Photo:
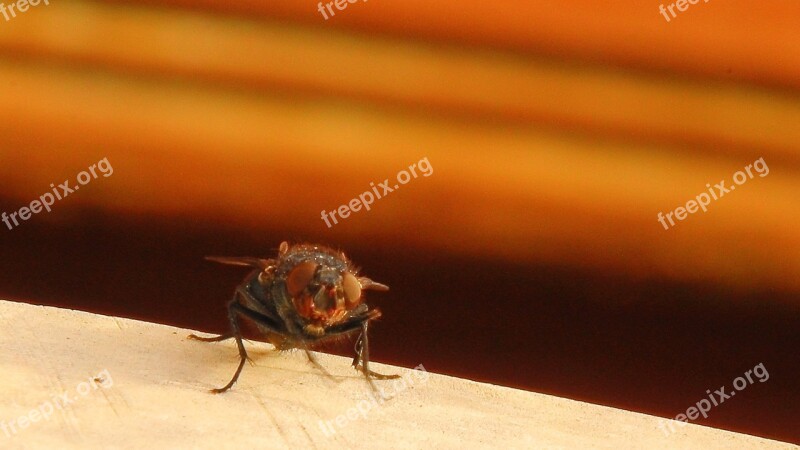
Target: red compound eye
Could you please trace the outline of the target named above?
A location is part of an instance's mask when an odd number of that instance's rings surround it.
[[[360,303],[361,295],[361,285],[357,279],[353,275],[348,272],[346,272],[343,276],[342,286],[345,294],[345,300],[347,309],[352,309]]]
[[[317,265],[315,262],[306,261],[294,267],[289,274],[286,281],[288,292],[292,298],[295,298],[304,291],[307,286],[313,280]]]

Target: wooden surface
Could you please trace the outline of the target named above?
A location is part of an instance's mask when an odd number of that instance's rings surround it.
[[[375,365],[381,371],[403,375],[404,385],[389,381],[378,382],[389,398],[386,402],[370,401],[365,381],[350,368],[348,358],[319,354],[322,364],[336,377],[336,381],[323,377],[299,352],[279,354],[263,343],[246,343],[255,364],[246,366],[240,381],[231,392],[215,396],[207,390],[225,383],[238,361],[233,343],[209,344],[185,339],[190,330],[73,311],[0,301],[2,402],[0,408],[0,438],[1,448],[117,449],[140,448],[200,449],[287,448],[590,448],[717,448],[742,449],[799,448],[791,445],[689,424],[668,437],[658,428],[659,418],[550,396],[395,367]],[[73,401],[43,419],[48,403],[61,402],[64,394]],[[37,420],[21,430],[19,417],[25,415]]]

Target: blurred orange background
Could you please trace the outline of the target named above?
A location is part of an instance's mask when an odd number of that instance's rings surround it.
[[[737,363],[751,368],[768,348],[785,377],[800,375],[797,358],[800,281],[800,77],[799,2],[699,2],[667,23],[655,2],[592,1],[463,1],[377,0],[353,3],[326,20],[312,1],[219,3],[210,0],[50,1],[0,24],[0,206],[9,214],[105,157],[115,171],[2,235],[0,296],[200,327],[224,327],[223,297],[188,285],[157,293],[163,277],[200,278],[229,292],[238,274],[224,281],[215,278],[223,269],[202,267],[202,254],[248,253],[267,257],[283,239],[328,243],[364,257],[366,274],[378,271],[419,295],[417,303],[399,299],[410,320],[425,313],[437,275],[454,284],[439,286],[443,294],[465,288],[437,318],[463,324],[493,307],[517,318],[502,328],[444,326],[453,353],[459,337],[473,332],[475,342],[519,334],[540,301],[560,318],[596,307],[625,324],[643,314],[658,323],[667,307],[676,334],[689,322],[696,324],[695,349],[675,348],[667,360],[709,364],[693,383],[612,388],[622,375],[603,377],[576,363],[573,372],[588,371],[602,381],[559,374],[570,352],[558,361],[559,346],[537,349],[533,339],[511,345],[516,365],[553,370],[546,379],[531,378],[485,347],[486,366],[470,371],[464,354],[439,368],[450,373],[672,416],[699,391],[738,375],[735,369],[706,360],[713,346],[721,359],[745,345],[737,339],[748,316],[754,329],[774,332]],[[798,441],[798,407],[772,416],[764,412],[771,401],[736,399],[739,404],[706,423]],[[425,157],[434,170],[328,229],[320,217]],[[762,157],[770,170],[667,230],[656,220],[720,182]],[[144,274],[149,285],[129,284],[131,299],[146,292],[152,303],[122,304],[109,299],[123,273]],[[649,363],[629,369],[631,379],[675,378],[686,371]],[[704,336],[703,326],[720,307],[728,314],[719,335]],[[772,399],[798,396],[796,382],[771,381]],[[408,351],[388,345],[387,359],[417,365]],[[176,305],[184,296],[207,306],[184,316]],[[561,284],[546,295],[531,284],[547,282],[542,270]],[[585,327],[565,324],[550,331],[559,337],[585,331]],[[629,334],[600,341],[623,346],[638,336],[633,325]],[[70,288],[46,286],[48,277],[63,279]],[[102,237],[102,251],[90,249],[93,233]],[[82,286],[88,267],[102,276]],[[571,284],[586,286],[578,292],[561,292]],[[379,327],[393,329],[388,312]],[[664,345],[670,336],[649,336]]]

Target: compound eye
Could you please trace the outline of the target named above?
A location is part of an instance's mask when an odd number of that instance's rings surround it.
[[[351,309],[359,304],[361,296],[361,286],[358,280],[353,275],[348,272],[346,272],[343,276],[342,286],[344,290],[347,309]]]
[[[291,270],[286,280],[288,293],[294,298],[304,291],[308,285],[313,280],[318,264],[308,261],[299,264]]]

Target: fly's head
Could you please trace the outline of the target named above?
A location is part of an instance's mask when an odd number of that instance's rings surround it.
[[[304,323],[303,328],[310,335],[323,336],[327,328],[337,325],[357,315],[375,319],[380,313],[376,310],[367,316],[368,307],[364,302],[364,291],[369,289],[383,291],[389,290],[388,286],[357,275],[357,271],[343,253],[318,245],[299,244],[291,246],[285,242],[281,244],[275,275],[284,280],[286,293],[298,315]]]

